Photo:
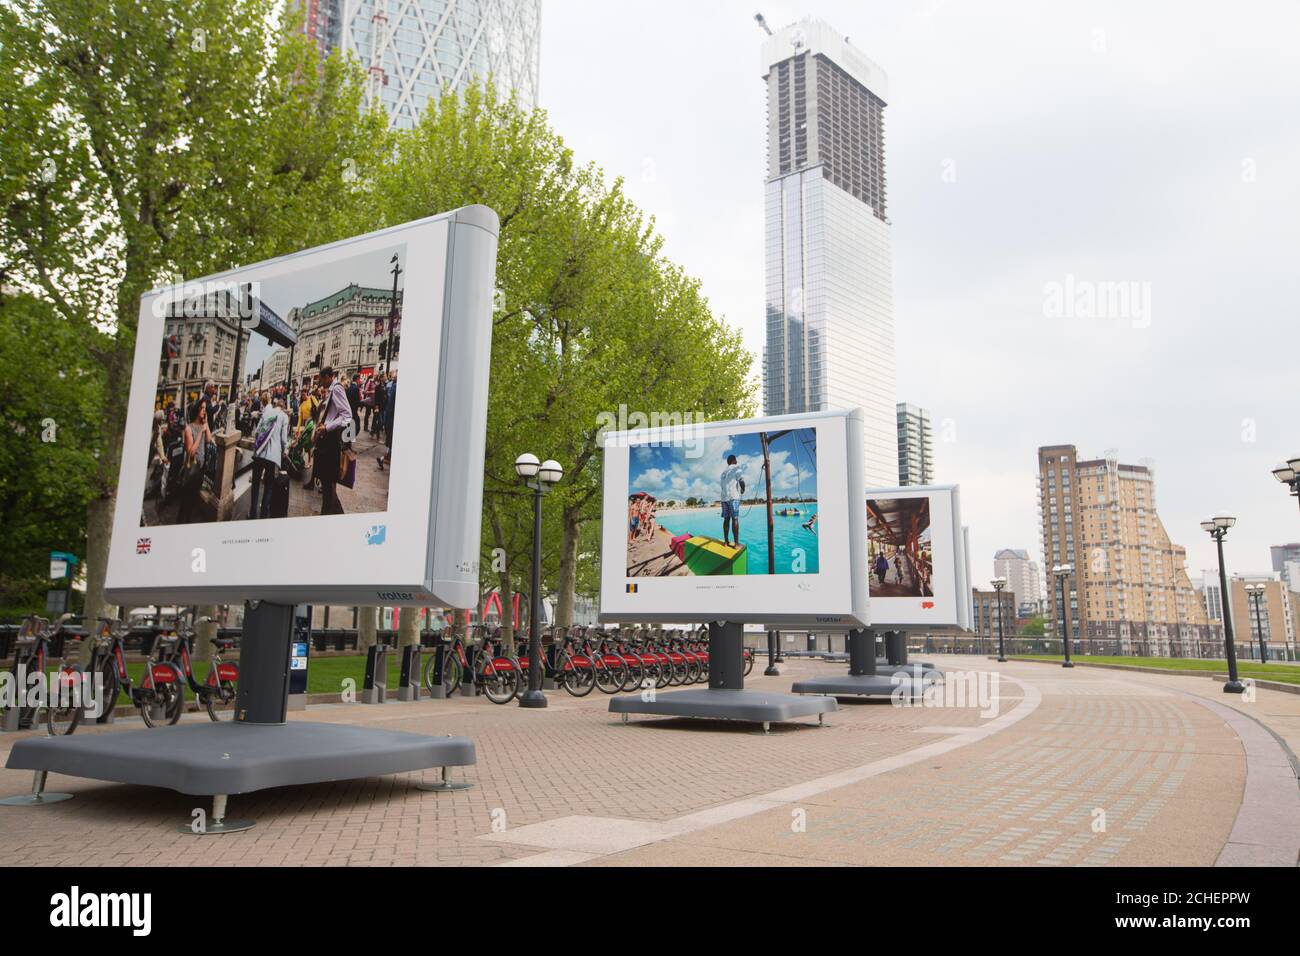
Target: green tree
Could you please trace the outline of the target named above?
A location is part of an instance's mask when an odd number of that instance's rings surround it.
[[[594,588],[595,559],[579,561],[599,541],[582,530],[600,516],[600,430],[603,414],[616,414],[619,406],[716,418],[748,412],[750,358],[736,333],[712,315],[696,281],[662,258],[662,241],[616,181],[608,184],[595,166],[579,166],[540,110],[527,111],[496,93],[494,86],[472,86],[461,96],[449,95],[429,104],[417,128],[399,138],[393,159],[378,175],[373,193],[387,225],[475,202],[495,208],[501,221],[497,270],[498,304],[494,320],[484,499],[483,587],[499,587],[506,608],[519,582],[528,580],[531,565],[532,495],[520,486],[512,463],[523,450],[558,459],[566,476],[545,500],[543,580],[559,573],[557,620],[568,623],[581,565],[590,573],[583,588]]]
[[[0,110],[4,111],[0,172],[0,267],[17,290],[34,295],[84,348],[84,365],[100,385],[85,441],[94,463],[87,516],[88,615],[100,614],[140,296],[151,287],[176,278],[201,275],[349,235],[367,176],[387,146],[386,120],[378,113],[362,111],[362,76],[356,65],[334,57],[322,60],[305,36],[279,28],[276,0],[5,0],[0,6]]]
[[[1028,637],[1042,637],[1045,633],[1045,621],[1043,615],[1036,615],[1028,620],[1021,629],[1020,635]]]
[[[97,368],[87,361],[84,343],[67,324],[59,321],[48,304],[29,296],[0,297],[0,524],[4,529],[4,548],[0,550],[0,616],[42,612],[48,582],[48,553],[54,549],[85,555],[86,505],[92,494],[95,463],[89,451],[102,379]]]

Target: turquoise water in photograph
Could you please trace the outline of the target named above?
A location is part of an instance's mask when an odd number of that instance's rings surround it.
[[[802,503],[797,505],[774,505],[774,508],[797,507],[804,513],[798,516],[773,515],[776,570],[778,574],[793,573],[794,548],[803,548],[803,573],[817,573],[819,569],[818,535],[801,527],[817,510],[816,503]],[[748,550],[748,573],[752,574],[767,574],[767,534],[765,505],[741,504],[740,537]],[[723,531],[721,513],[719,509],[681,512],[660,510],[659,525],[675,534],[705,535],[722,541]]]

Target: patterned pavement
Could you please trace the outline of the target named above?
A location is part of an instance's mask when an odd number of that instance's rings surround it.
[[[598,693],[579,700],[552,691],[547,711],[527,711],[469,698],[376,706],[326,704],[292,718],[472,737],[480,762],[463,774],[476,786],[456,793],[428,793],[414,787],[433,772],[278,789],[231,798],[230,815],[258,821],[250,832],[202,838],[174,832],[204,802],[174,792],[54,776],[48,787],[75,793],[75,800],[36,809],[0,807],[0,857],[10,864],[611,865],[771,864],[852,865],[1214,865],[1231,839],[1243,862],[1256,862],[1261,848],[1296,862],[1288,837],[1250,836],[1276,827],[1300,833],[1300,797],[1287,795],[1282,745],[1266,733],[1250,749],[1216,706],[1219,687],[1205,680],[1014,662],[1001,667],[995,700],[961,700],[961,706],[893,706],[889,701],[845,702],[822,729],[810,723],[783,725],[767,737],[747,725],[640,718],[625,726],[606,712],[608,699]],[[1228,702],[1230,707],[1284,728],[1300,717],[1300,697],[1261,690],[1255,703]],[[792,660],[781,677],[750,676],[749,687],[784,691],[797,676],[831,673],[845,665]],[[1263,798],[1243,802],[1248,776],[1259,762],[1274,775]],[[939,666],[987,675],[998,665],[982,657],[941,657]],[[30,773],[0,769],[0,794],[28,790]],[[0,759],[6,758],[13,736],[0,737]],[[139,725],[121,720],[109,733]]]

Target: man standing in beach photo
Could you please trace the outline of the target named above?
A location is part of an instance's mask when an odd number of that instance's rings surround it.
[[[736,454],[730,454],[727,458],[727,466],[720,475],[721,492],[720,496],[725,546],[733,546],[731,538],[734,535],[734,547],[740,547],[739,529],[740,501],[745,489],[742,470],[738,464]]]

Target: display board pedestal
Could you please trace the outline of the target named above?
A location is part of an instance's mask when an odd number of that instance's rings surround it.
[[[849,663],[849,674],[824,675],[797,681],[791,686],[795,694],[840,696],[891,697],[897,692],[909,697],[919,697],[934,678],[931,672],[924,672],[920,680],[915,679],[913,669],[901,664],[893,666],[879,662],[875,655],[876,637],[871,629],[859,629],[849,632],[847,639]],[[889,632],[886,636],[887,647],[889,639]],[[906,676],[897,676],[902,671]]]
[[[743,624],[712,621],[709,625],[709,687],[659,693],[652,689],[611,699],[608,712],[621,714],[625,724],[631,714],[704,719],[728,719],[762,724],[766,733],[772,724],[815,715],[821,723],[824,714],[839,709],[833,698],[802,697],[794,695],[744,689]]]
[[[187,723],[145,730],[53,737],[30,737],[14,742],[5,768],[36,771],[42,788],[47,772],[128,784],[163,787],[183,793],[214,797],[213,823],[224,819],[226,797],[267,788],[344,780],[429,769],[474,765],[477,757],[473,742],[464,737],[440,737],[338,724],[287,722],[289,643],[292,630],[293,606],[263,603],[247,607],[235,720]],[[233,831],[235,822],[220,827],[183,828],[200,835]]]

